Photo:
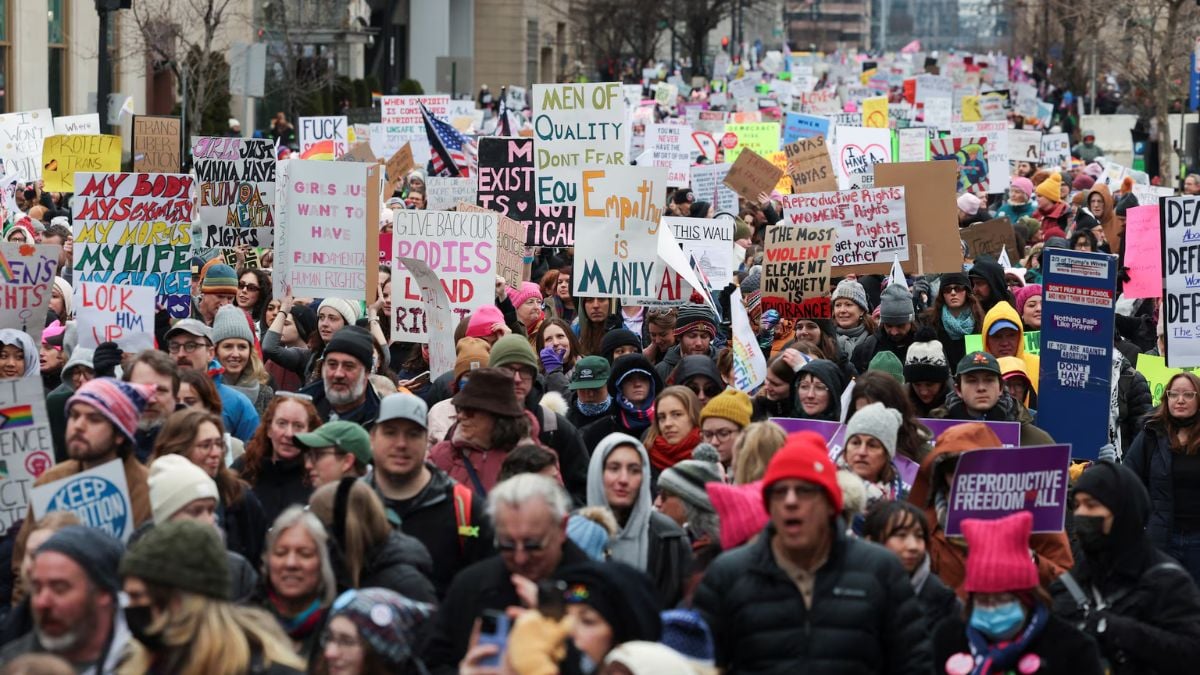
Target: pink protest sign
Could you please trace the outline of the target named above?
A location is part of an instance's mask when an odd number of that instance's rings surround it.
[[[1162,291],[1162,256],[1159,206],[1155,204],[1129,208],[1126,215],[1125,240],[1125,262],[1130,279],[1123,286],[1124,296],[1132,298],[1160,298]]]

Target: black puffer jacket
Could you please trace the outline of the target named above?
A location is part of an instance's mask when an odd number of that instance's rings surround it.
[[[916,323],[900,342],[894,341],[882,326],[855,348],[849,360],[858,374],[866,373],[872,359],[881,351],[891,351],[903,365],[905,361],[908,347],[912,344],[917,327]]]
[[[1155,546],[1162,550],[1167,548],[1170,534],[1174,528],[1174,490],[1172,472],[1173,458],[1164,429],[1156,423],[1152,422],[1145,426],[1124,455],[1123,464],[1134,471],[1148,491],[1151,505],[1147,528],[1147,534]]]
[[[430,579],[433,569],[433,562],[427,549],[419,540],[394,529],[383,544],[370,553],[361,570],[359,588],[379,587],[389,589],[414,600],[437,605],[438,599]]]
[[[1151,392],[1145,376],[1132,367],[1129,361],[1122,359],[1120,374],[1118,381],[1118,422],[1121,431],[1122,451],[1127,452],[1135,439],[1142,429],[1145,416],[1149,414],[1153,408]]]
[[[692,601],[710,627],[715,638],[716,664],[727,672],[792,674],[933,673],[927,626],[907,575],[894,555],[877,545],[846,537],[839,522],[827,562],[817,571],[811,609],[807,609],[797,586],[775,562],[770,545],[775,530],[769,525],[757,542],[722,554],[708,569]]]

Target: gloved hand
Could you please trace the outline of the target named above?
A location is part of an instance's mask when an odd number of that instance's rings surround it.
[[[1114,462],[1119,462],[1119,458],[1115,447],[1112,443],[1108,443],[1100,448],[1098,458],[1100,460],[1110,460]]]
[[[729,283],[720,293],[718,299],[718,305],[722,313],[721,320],[722,323],[731,323],[731,299],[732,293],[738,289],[737,285],[733,283]]]
[[[917,311],[923,311],[932,305],[931,298],[932,293],[930,283],[926,278],[922,277],[915,281],[911,287],[911,292]]]
[[[540,358],[543,366],[544,372],[548,374],[556,370],[560,370],[563,366],[563,354],[553,347],[547,346],[540,351]]]
[[[97,377],[115,377],[115,368],[120,365],[123,358],[123,352],[116,343],[110,341],[98,345],[94,352],[93,359],[93,369]]]

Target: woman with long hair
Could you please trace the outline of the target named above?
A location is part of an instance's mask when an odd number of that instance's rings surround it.
[[[302,451],[294,442],[295,435],[313,431],[321,425],[321,419],[310,398],[299,394],[278,394],[267,408],[255,433],[246,445],[245,454],[232,466],[248,484],[262,505],[268,522],[290,505],[306,503],[312,490],[305,484],[307,475]]]
[[[854,349],[875,334],[877,328],[876,321],[872,318],[865,289],[859,281],[847,279],[838,284],[832,296],[832,312],[837,334],[837,340],[840,352],[848,357],[853,353]]]
[[[748,484],[762,479],[773,455],[786,443],[787,432],[776,423],[768,421],[753,422],[744,429],[734,445],[733,456],[733,483],[740,485]]]
[[[254,566],[261,560],[262,544],[268,522],[262,505],[250,490],[249,484],[241,480],[225,463],[225,433],[219,415],[203,410],[188,409],[178,411],[169,416],[155,439],[153,459],[170,454],[182,454],[207,474],[217,485],[219,497],[216,513],[216,520],[226,535],[226,545],[228,549],[243,556]]]
[[[550,270],[543,278],[543,285],[549,276],[554,274],[554,284],[552,292],[546,299],[546,306],[549,313],[569,323],[575,320],[577,312],[577,303],[572,293],[571,280],[571,272],[567,270]]]
[[[558,318],[546,318],[534,336],[533,348],[539,355],[542,364],[546,390],[566,394],[572,371],[581,354],[581,346],[578,338],[568,323]]]
[[[693,449],[700,443],[701,409],[699,399],[692,390],[684,386],[675,385],[665,388],[655,399],[653,420],[644,437],[644,442],[649,452],[649,461],[653,468],[653,479],[656,484],[659,472],[682,461],[692,458]]]
[[[279,309],[264,330],[261,342],[263,359],[277,391],[296,391],[302,387],[311,356],[308,341],[317,328],[316,313],[305,304],[294,304],[290,296],[280,300]]]
[[[295,652],[278,624],[262,609],[234,605],[230,600],[231,584],[227,560],[215,530],[195,521],[183,520],[159,524],[132,545],[119,564],[128,603],[124,609],[125,621],[135,639],[130,642],[130,652],[117,671],[122,675],[142,675],[146,673],[169,673],[181,675],[249,675],[253,673],[294,674],[305,673],[305,663]]]
[[[621,327],[621,320],[612,311],[613,304],[611,298],[582,298],[583,308],[572,324],[579,338],[580,348],[580,355],[601,354],[601,345],[604,335],[609,331]]]
[[[242,267],[238,272],[238,289],[235,299],[235,305],[251,316],[257,325],[265,319],[266,306],[272,301],[272,281],[269,273],[262,269]]]
[[[856,379],[847,417],[847,423],[861,409],[870,404],[878,402],[888,408],[896,411],[901,415],[902,423],[898,431],[895,452],[918,464],[922,461],[932,448],[933,433],[918,421],[918,417],[902,385],[892,376],[880,371],[868,371]]]
[[[966,274],[959,272],[941,274],[939,289],[932,306],[925,314],[922,323],[935,329],[939,340],[943,346],[946,359],[949,364],[957,364],[966,353],[965,336],[979,333],[983,326],[984,312],[979,300],[975,295],[971,281]]]
[[[216,357],[223,370],[219,376],[222,383],[242,393],[252,404],[261,418],[275,393],[269,384],[270,379],[262,360],[249,316],[244,310],[228,304],[218,310],[212,326],[212,337]]]
[[[755,395],[753,399],[753,412],[752,419],[756,421],[764,420],[770,417],[785,417],[790,415],[792,407],[791,394],[797,371],[783,358],[784,354],[776,354],[768,364],[765,382]]]
[[[423,543],[389,524],[384,507],[373,487],[355,477],[345,477],[339,481],[326,484],[316,490],[310,498],[308,508],[322,523],[330,534],[334,546],[333,562],[339,590],[375,587],[385,588],[420,602],[437,603],[437,598],[429,576],[432,571],[432,560]]]
[[[328,534],[318,518],[301,505],[292,505],[277,517],[267,534],[263,564],[261,603],[275,618],[291,640],[298,654],[311,664],[319,652],[319,637],[323,633],[330,607],[336,595],[336,582],[329,550]]]
[[[427,671],[419,655],[425,626],[436,610],[436,605],[418,602],[383,588],[344,591],[334,602],[329,620],[321,640],[322,650],[314,672],[318,675],[426,675]]]

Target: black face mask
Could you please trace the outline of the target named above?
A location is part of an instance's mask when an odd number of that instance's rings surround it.
[[[158,633],[152,634],[147,631],[154,620],[151,605],[145,605],[124,608],[124,616],[131,633],[135,639],[151,652],[161,651],[163,646],[162,635]]]
[[[1074,520],[1074,528],[1075,534],[1084,552],[1090,555],[1104,554],[1108,547],[1108,537],[1104,532],[1104,516],[1089,516],[1075,515]]]

